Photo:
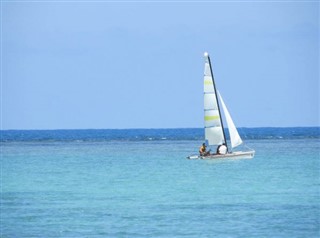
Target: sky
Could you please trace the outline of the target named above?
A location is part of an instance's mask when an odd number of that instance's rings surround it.
[[[206,50],[210,55],[217,88],[221,93],[237,127],[274,127],[319,126],[319,1],[311,1],[164,1],[1,1],[1,129],[99,129],[148,128],[203,128],[203,83],[204,61],[203,54]]]

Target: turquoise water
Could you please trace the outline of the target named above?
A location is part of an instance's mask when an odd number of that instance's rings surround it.
[[[222,160],[210,161],[185,159],[186,156],[196,152],[203,141],[197,138],[188,137],[188,133],[175,130],[162,131],[163,135],[151,130],[131,132],[131,140],[125,140],[126,136],[117,137],[122,131],[118,131],[116,136],[107,137],[103,139],[83,139],[80,134],[69,139],[53,136],[39,139],[40,131],[36,132],[37,139],[33,136],[22,139],[16,135],[8,139],[9,132],[2,133],[1,152],[1,237],[319,237],[320,233],[320,175],[319,128],[312,136],[297,134],[282,137],[286,133],[279,128],[276,137],[260,131],[245,142],[257,151],[253,160]],[[159,139],[153,139],[151,135],[159,135]],[[180,133],[181,137],[169,138]]]

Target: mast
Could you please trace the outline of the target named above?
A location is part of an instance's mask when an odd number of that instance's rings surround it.
[[[225,133],[224,127],[222,119],[222,115],[220,109],[219,101],[218,100],[216,86],[213,73],[211,63],[210,57],[208,53],[206,52],[205,51],[205,56],[209,57],[208,58],[209,66],[210,66],[210,70],[212,78],[214,90],[215,91],[215,95],[217,103],[217,107],[219,112],[220,121],[223,133],[223,135],[226,147],[227,147],[227,151],[228,151],[228,147],[226,138]]]

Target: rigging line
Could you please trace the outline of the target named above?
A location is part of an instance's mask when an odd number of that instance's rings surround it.
[[[254,149],[248,146],[246,145],[248,144],[243,143],[243,146],[250,150],[254,150]]]

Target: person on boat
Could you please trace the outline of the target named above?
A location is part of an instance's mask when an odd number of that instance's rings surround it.
[[[218,146],[217,149],[216,154],[222,155],[227,153],[228,150],[227,149],[226,143],[222,143],[224,144]]]
[[[210,155],[210,151],[206,151],[206,145],[207,144],[203,143],[199,150],[200,156],[205,156]]]

